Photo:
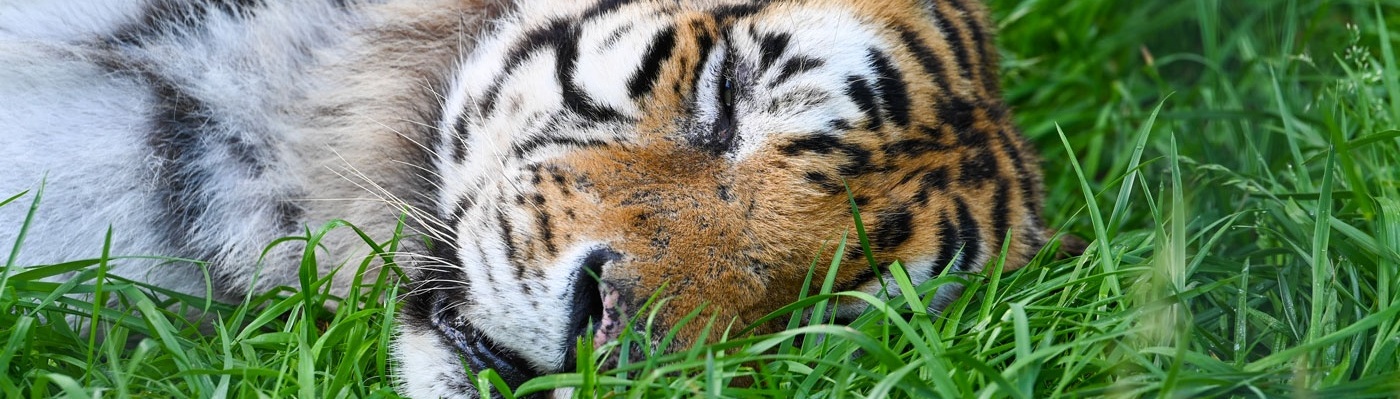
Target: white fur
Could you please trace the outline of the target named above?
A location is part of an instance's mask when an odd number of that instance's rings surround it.
[[[114,230],[113,254],[128,255],[157,253],[159,246],[154,235],[142,228],[159,217],[147,203],[151,202],[153,166],[141,149],[140,132],[145,130],[151,95],[132,79],[109,76],[83,59],[88,54],[71,47],[27,41],[0,42],[0,104],[0,125],[5,128],[0,147],[7,156],[7,173],[0,173],[0,191],[7,197],[27,189],[32,194],[17,203],[0,208],[0,254],[9,254],[27,210],[27,200],[38,194],[42,182],[44,199],[17,259],[20,265],[42,264],[100,256],[106,229]],[[159,273],[149,270],[159,262],[134,261],[123,264],[134,269],[125,274],[148,276],[152,282],[193,293],[203,291],[194,267],[182,266],[163,267]]]
[[[462,372],[463,368],[453,348],[443,344],[434,331],[414,326],[405,326],[400,328],[393,346],[395,357],[399,362],[400,393],[411,398],[423,398],[466,399],[478,397],[475,391],[457,391],[453,389],[453,383],[463,384],[468,382]]]
[[[774,60],[774,66],[753,76],[754,81],[747,85],[758,89],[739,99],[737,118],[741,135],[730,158],[738,160],[751,156],[766,144],[770,135],[797,132],[817,132],[829,130],[825,122],[835,119],[861,120],[861,110],[841,93],[847,76],[870,76],[873,72],[864,55],[870,46],[884,42],[872,32],[871,28],[839,8],[799,8],[778,18],[761,19],[737,25],[735,31],[750,29],[760,33],[782,32],[791,34],[787,54],[801,54],[824,61],[823,66],[797,76],[770,91],[767,84],[778,76],[778,67],[789,58],[785,57]],[[762,56],[759,45],[747,35],[733,35],[733,44],[740,55],[755,61]],[[802,92],[817,105],[780,107],[772,113],[768,103],[795,92]]]
[[[69,40],[89,37],[118,29],[123,25],[139,18],[148,1],[144,0],[111,1],[107,0],[74,0],[58,1],[36,0],[10,0],[0,3],[0,38],[40,39],[47,40]]]

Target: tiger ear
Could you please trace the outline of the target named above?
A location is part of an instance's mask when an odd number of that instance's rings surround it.
[[[1046,228],[1043,233],[1049,243],[1057,239],[1058,243],[1058,249],[1055,254],[1055,259],[1063,259],[1082,255],[1087,249],[1089,243],[1081,237],[1072,234],[1056,232],[1056,230]]]

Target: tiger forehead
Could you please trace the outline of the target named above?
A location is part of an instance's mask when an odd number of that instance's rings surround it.
[[[625,58],[606,59],[614,75],[625,74],[626,68],[647,68],[658,62],[679,61],[683,68],[668,65],[661,69],[683,70],[685,65],[699,68],[706,58],[712,56],[710,46],[717,44],[723,48],[743,47],[739,55],[763,60],[762,69],[783,67],[770,62],[792,49],[812,52],[814,58],[846,58],[863,61],[863,54],[850,53],[845,49],[822,49],[826,46],[856,46],[860,52],[868,49],[886,51],[915,42],[928,42],[912,50],[926,50],[936,54],[919,54],[920,60],[902,59],[900,64],[927,63],[932,58],[971,57],[965,52],[986,52],[982,22],[964,20],[985,18],[981,5],[949,1],[865,1],[813,0],[762,2],[758,4],[705,2],[606,2],[554,21],[574,21],[583,29],[579,44],[585,52],[601,53],[631,44],[626,53],[616,52],[610,55],[631,55]],[[632,83],[632,97],[640,96],[639,88],[663,88]],[[959,63],[953,70],[980,67],[971,63]],[[703,70],[695,69],[691,75],[677,74],[676,78],[696,77]],[[958,81],[959,76],[951,76],[949,81]]]
[[[780,85],[796,75],[816,76],[820,79],[842,80],[852,74],[869,74],[868,52],[886,51],[892,34],[885,28],[910,26],[906,23],[885,21],[879,18],[918,15],[923,11],[908,9],[898,12],[857,13],[861,2],[818,1],[806,2],[789,1],[750,6],[730,4],[703,6],[692,3],[636,3],[622,7],[610,2],[582,11],[580,46],[582,54],[576,66],[583,78],[577,83],[601,105],[613,107],[634,118],[640,131],[668,130],[680,118],[690,114],[717,111],[695,106],[713,100],[704,96],[720,89],[710,86],[709,93],[701,91],[706,84],[717,85],[717,59],[737,59],[733,77],[739,84],[738,89],[763,99],[761,114],[783,114],[747,129],[813,132],[822,128],[808,123],[782,123],[833,118],[801,112],[828,104],[830,81],[813,86]],[[811,73],[822,68],[831,69],[824,75]]]
[[[529,22],[474,58],[476,67],[461,75],[465,98],[447,101],[454,110],[443,125],[459,132],[457,160],[465,159],[469,149],[516,141],[515,152],[525,156],[559,154],[561,149],[678,138],[707,146],[720,136],[731,160],[743,159],[787,138],[808,135],[844,135],[945,126],[950,113],[998,97],[994,50],[989,50],[982,6],[958,1],[892,0],[888,2],[816,0],[765,2],[761,4],[617,1],[592,4],[542,21]],[[918,74],[929,78],[905,79]]]

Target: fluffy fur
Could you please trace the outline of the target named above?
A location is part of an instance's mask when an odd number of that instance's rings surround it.
[[[474,397],[463,369],[495,368],[513,384],[572,365],[573,344],[580,335],[606,344],[653,292],[670,299],[657,313],[662,328],[703,306],[703,317],[744,325],[796,298],[809,265],[844,234],[855,234],[847,194],[860,206],[879,263],[901,260],[918,283],[948,268],[975,273],[1005,245],[1009,269],[1023,265],[1043,244],[1038,164],[1001,103],[987,11],[973,0],[612,1],[491,1],[151,0],[143,2],[72,2],[0,6],[0,149],[11,158],[0,178],[0,192],[15,193],[46,181],[45,198],[19,259],[26,265],[94,257],[108,225],[115,231],[113,254],[171,256],[208,261],[219,300],[295,283],[301,247],[281,244],[257,262],[268,242],[341,217],[385,237],[405,211],[430,245],[409,247],[404,258],[415,284],[404,304],[396,347],[406,394],[417,397]],[[125,260],[111,272],[190,293],[205,292],[196,266],[149,260]],[[836,288],[876,292],[887,277],[863,266],[867,255],[856,250],[843,260]],[[323,241],[322,274],[365,254],[358,237],[343,231]],[[0,226],[18,226],[23,208],[0,207]],[[694,342],[699,325],[680,327],[680,343]],[[337,273],[335,291],[354,284],[349,273]],[[935,309],[958,293],[940,290]]]

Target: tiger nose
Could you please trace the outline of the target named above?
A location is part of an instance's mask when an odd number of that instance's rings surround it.
[[[590,325],[593,328],[595,348],[620,335],[626,321],[625,304],[616,288],[606,283],[603,278],[606,265],[621,260],[623,255],[610,248],[601,247],[590,250],[581,259],[578,270],[575,274],[569,328],[572,337],[588,337]]]

